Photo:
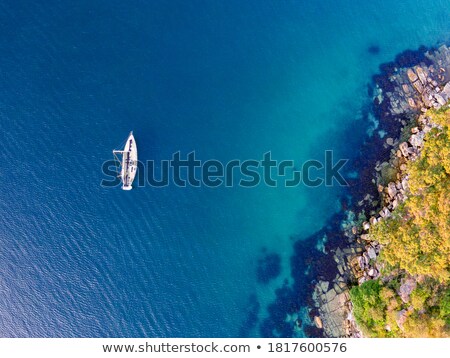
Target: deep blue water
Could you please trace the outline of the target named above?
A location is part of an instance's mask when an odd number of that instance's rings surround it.
[[[448,39],[450,5],[445,1],[409,0],[396,4],[391,1],[160,1],[81,1],[0,1],[0,336],[27,337],[197,337],[260,336],[260,324],[268,315],[267,306],[275,301],[275,289],[291,281],[289,261],[293,248],[292,236],[302,239],[319,229],[338,209],[342,189],[336,186],[315,188],[176,188],[139,188],[130,192],[100,187],[102,162],[112,158],[111,150],[124,140],[130,130],[134,130],[141,159],[167,160],[177,149],[186,154],[194,149],[200,159],[258,159],[269,149],[277,159],[322,159],[324,150],[333,149],[338,157],[349,157],[357,151],[368,123],[362,119],[360,110],[368,100],[366,86],[380,65],[406,49],[435,45]],[[355,137],[347,138],[348,128],[355,127]]]

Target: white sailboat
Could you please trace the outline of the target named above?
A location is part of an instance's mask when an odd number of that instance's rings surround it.
[[[123,150],[113,150],[113,153],[116,158],[121,164],[121,170],[119,176],[122,181],[122,190],[132,190],[132,184],[136,174],[138,161],[137,154],[137,148],[135,139],[132,131],[131,131],[126,141],[125,146]],[[122,160],[118,157],[118,153],[122,155]]]

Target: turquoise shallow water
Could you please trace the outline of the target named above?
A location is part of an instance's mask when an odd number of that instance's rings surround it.
[[[260,336],[260,323],[268,317],[267,306],[276,302],[274,291],[285,282],[292,282],[290,263],[294,241],[315,233],[340,206],[341,188],[217,188],[142,188],[128,193],[100,188],[102,162],[111,158],[111,151],[133,128],[138,142],[140,159],[168,159],[177,149],[186,154],[194,149],[200,159],[258,159],[269,149],[276,159],[321,159],[325,149],[333,149],[338,157],[350,157],[357,152],[367,125],[360,111],[368,103],[367,84],[381,63],[392,60],[398,52],[423,45],[432,46],[448,39],[450,5],[444,1],[362,2],[353,0],[312,2],[300,1],[146,2],[94,1],[29,3],[0,1],[0,90],[1,175],[0,227],[0,335],[5,336]],[[258,281],[258,262],[268,254],[280,261],[279,274],[267,283]],[[355,127],[355,137],[348,139],[348,128]]]

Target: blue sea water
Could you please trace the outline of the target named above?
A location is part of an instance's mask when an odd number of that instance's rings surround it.
[[[111,151],[134,129],[141,159],[165,160],[178,150],[185,154],[194,150],[200,159],[258,159],[269,149],[276,159],[322,159],[325,149],[333,149],[338,157],[348,157],[357,152],[368,123],[361,119],[361,107],[368,101],[366,85],[381,63],[392,60],[400,51],[439,44],[450,37],[449,1],[408,0],[404,1],[221,1],[0,1],[0,337],[233,337],[241,335],[260,336],[259,325],[268,314],[267,306],[275,301],[275,289],[292,281],[290,263],[294,236],[303,239],[317,230],[338,210],[343,189],[337,186],[314,188],[176,188],[138,188],[130,192],[100,187],[102,162],[112,158]],[[259,264],[268,254],[274,263],[275,278],[267,281],[257,277]],[[347,136],[349,127],[359,128],[352,139]]]

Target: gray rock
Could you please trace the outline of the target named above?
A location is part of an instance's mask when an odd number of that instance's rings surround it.
[[[360,277],[358,280],[358,284],[360,285],[369,280],[367,278],[363,276],[364,277]]]
[[[407,279],[402,279],[401,284],[399,288],[398,293],[404,303],[405,303],[409,302],[410,296],[410,295],[417,285],[416,281],[412,278],[405,278]]]
[[[423,132],[419,132],[419,133],[411,135],[410,139],[409,140],[410,144],[415,148],[420,147],[422,147],[423,144],[424,134]]]
[[[438,103],[442,106],[444,106],[446,104],[446,100],[440,95],[436,93],[434,96]]]
[[[407,143],[406,142],[402,142],[399,146],[399,149],[404,157],[408,157],[409,153],[408,152],[408,147],[409,147]]]
[[[392,209],[396,209],[394,208],[398,207],[398,200],[396,199],[395,198],[392,202]]]
[[[321,281],[320,283],[320,287],[323,292],[326,293],[328,290],[329,286],[329,282],[327,281]]]
[[[404,177],[402,180],[402,186],[403,190],[407,190],[409,188],[408,181],[408,177]]]
[[[369,256],[367,252],[364,252],[362,258],[363,256],[365,265],[369,265],[370,260]]]
[[[425,126],[424,124],[423,131],[425,133],[427,133],[431,131],[432,128],[433,127],[427,124]]]
[[[336,283],[333,285],[334,290],[338,293],[336,294],[341,294],[343,291],[340,286]]]
[[[382,245],[381,244],[377,242],[377,244],[378,245],[374,246],[374,248],[377,254],[379,254],[382,248]],[[377,269],[378,268],[378,264],[376,264]]]
[[[418,80],[418,77],[414,71],[410,68],[407,71],[407,75],[410,82],[412,83]]]
[[[377,256],[375,251],[372,247],[369,247],[368,251],[367,249],[367,253],[370,259],[376,259]]]
[[[421,94],[424,92],[424,88],[421,82],[419,81],[414,81],[416,82],[412,83],[415,89]]]
[[[390,216],[391,214],[390,210],[388,208],[384,207],[379,213],[381,217],[385,218]]]
[[[398,193],[396,197],[396,199],[397,199],[399,203],[401,203],[408,197],[402,193]]]
[[[408,150],[408,154],[409,156],[413,156],[413,157],[417,156],[418,152],[417,148],[411,147],[409,147]]]
[[[388,184],[388,188],[387,191],[390,198],[394,198],[397,193],[397,189],[395,183],[391,182]]]
[[[450,82],[448,82],[444,87],[441,92],[441,96],[444,96],[445,100],[446,99],[450,98]]]
[[[331,302],[336,296],[337,294],[334,289],[330,289],[326,294],[326,298],[327,302]]]
[[[418,65],[415,69],[416,72],[418,76],[420,81],[425,85],[427,82],[427,77],[423,69],[419,66]]]

